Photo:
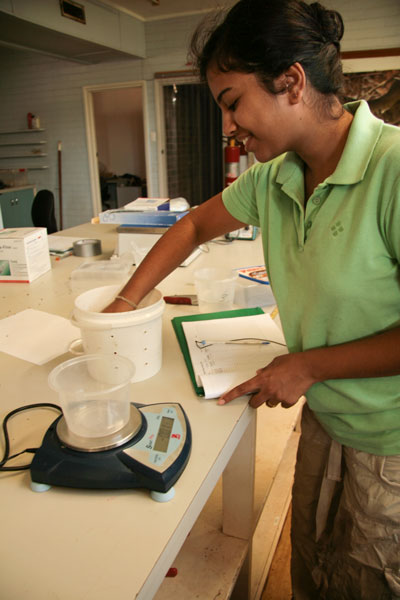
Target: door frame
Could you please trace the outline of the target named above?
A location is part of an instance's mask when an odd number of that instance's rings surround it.
[[[151,197],[150,160],[149,149],[147,135],[148,129],[147,91],[146,80],[135,81],[116,83],[91,85],[82,87],[84,106],[88,155],[91,199],[93,214],[96,217],[102,210],[101,195],[99,177],[96,135],[94,112],[93,94],[97,92],[128,88],[135,88],[140,87],[142,91],[143,117],[146,173],[146,178],[148,193]]]

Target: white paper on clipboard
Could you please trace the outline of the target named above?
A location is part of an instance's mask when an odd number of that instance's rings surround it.
[[[256,370],[267,365],[277,356],[288,353],[283,333],[268,314],[261,314],[239,317],[192,321],[187,321],[182,323],[197,384],[204,388],[205,398],[217,398],[223,393],[242,382],[256,375]],[[196,345],[196,341],[209,340],[221,342],[239,338],[261,338],[273,342],[266,345],[213,344],[201,349]]]

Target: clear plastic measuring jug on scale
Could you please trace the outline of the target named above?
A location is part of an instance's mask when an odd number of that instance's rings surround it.
[[[68,429],[76,436],[96,438],[105,437],[113,434],[121,429],[128,423],[130,416],[130,382],[134,374],[134,366],[128,358],[121,356],[94,354],[88,354],[63,362],[50,372],[48,381],[50,387],[59,394],[59,400]]]

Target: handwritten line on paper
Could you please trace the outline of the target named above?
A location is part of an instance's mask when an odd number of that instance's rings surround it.
[[[204,388],[205,398],[215,398],[233,387],[255,375],[256,370],[267,365],[277,356],[287,353],[284,337],[281,331],[268,314],[240,317],[193,321],[187,321],[182,323],[196,379],[196,383]],[[270,344],[227,344],[232,338],[261,338],[265,340],[270,340]],[[197,343],[204,340],[214,340],[212,345],[202,346]]]

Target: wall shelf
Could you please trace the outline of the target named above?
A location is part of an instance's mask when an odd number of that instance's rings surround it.
[[[33,142],[12,142],[0,143],[0,147],[13,146],[17,146],[24,145],[22,146],[37,145],[43,145],[47,143],[47,141],[45,140],[39,140],[41,141]]]
[[[47,157],[47,153],[43,152],[43,147],[47,142],[47,140],[40,139],[32,142],[33,138],[27,139],[15,138],[3,139],[0,143],[0,148],[10,148],[7,154],[0,155],[0,168],[3,170],[7,169],[14,170],[38,170],[47,169],[48,165],[41,165],[29,164],[26,166],[22,166],[12,167],[2,161],[8,161],[11,159],[21,159],[26,161],[30,161],[30,159],[38,159]],[[4,130],[0,131],[0,135],[7,135],[12,136],[21,134],[21,135],[44,132],[46,130],[42,128],[38,128],[36,129]],[[33,150],[28,154],[23,150],[27,151],[33,146],[37,146],[37,153]],[[2,163],[6,166],[1,167]]]
[[[17,166],[13,165],[15,166],[9,166],[2,168],[0,166],[0,171],[8,170],[15,171],[35,170],[49,169],[47,168],[50,168],[46,165],[23,167],[25,166]]]
[[[32,129],[34,128],[30,129],[12,130],[4,131],[0,131],[0,135],[15,134],[29,133],[33,133],[42,132],[46,130],[42,128],[38,128]]]
[[[21,158],[39,158],[47,156],[47,154],[45,153],[34,153],[30,154],[16,154],[4,156],[0,156],[0,159]]]

